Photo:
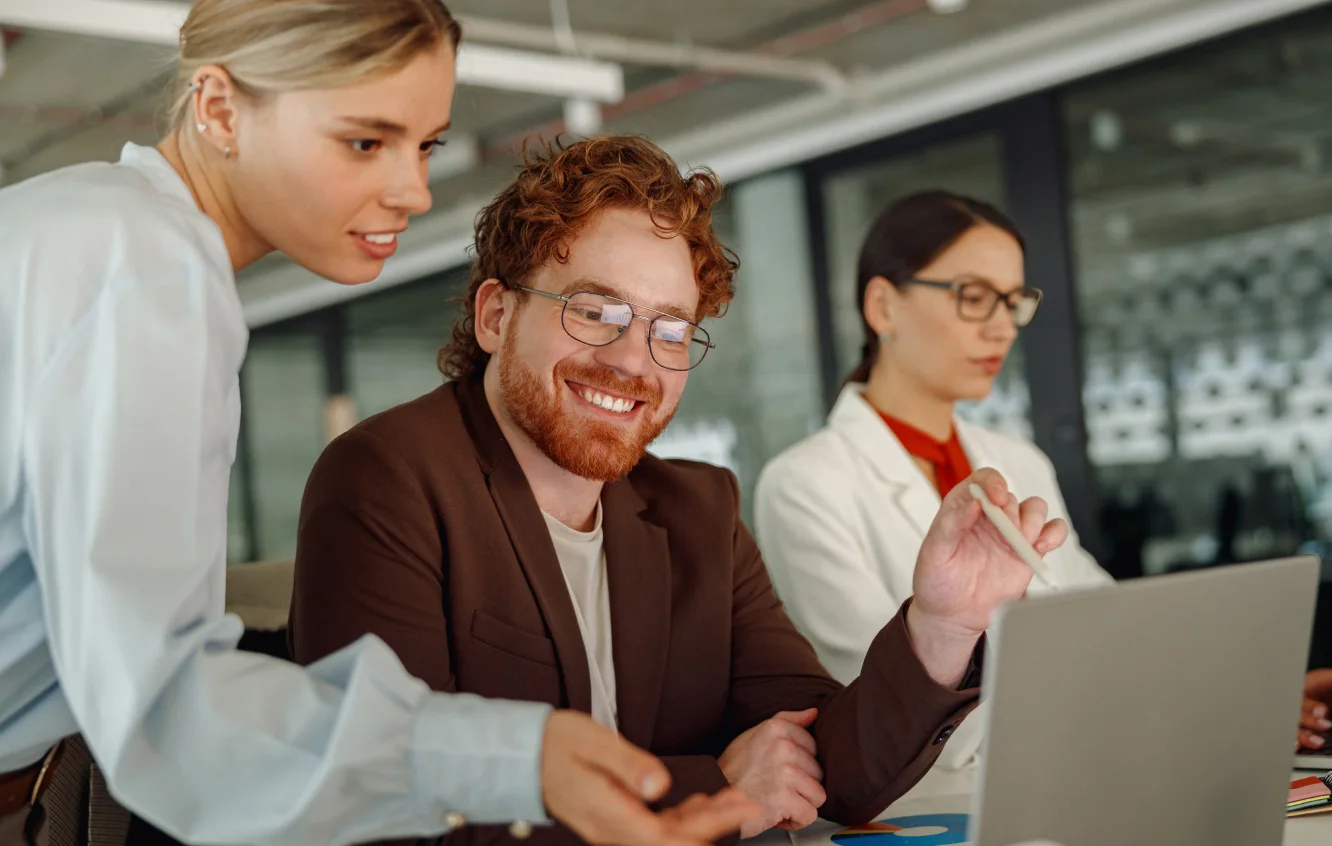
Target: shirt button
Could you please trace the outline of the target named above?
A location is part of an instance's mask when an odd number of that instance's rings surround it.
[[[934,741],[934,745],[939,745],[947,741],[952,736],[956,729],[957,726],[949,725],[941,731]]]
[[[444,820],[445,825],[448,831],[453,831],[461,828],[465,826],[467,821],[463,815],[457,812],[451,812],[445,815]]]
[[[510,835],[516,839],[521,840],[527,839],[532,833],[532,825],[526,821],[519,820],[512,823],[509,829]]]

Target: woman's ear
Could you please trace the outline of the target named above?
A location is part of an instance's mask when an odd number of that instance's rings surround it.
[[[220,66],[212,65],[200,68],[193,77],[194,106],[192,115],[195,129],[204,141],[228,158],[240,153],[238,100],[241,93],[227,71]]]
[[[894,318],[897,310],[899,294],[895,286],[883,276],[875,276],[869,282],[866,288],[862,305],[863,313],[866,322],[880,338],[892,334],[894,327]]]

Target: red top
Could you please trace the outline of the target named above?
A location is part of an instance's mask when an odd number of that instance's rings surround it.
[[[889,415],[880,412],[881,417],[909,454],[931,463],[935,474],[935,486],[942,498],[954,487],[972,474],[972,467],[959,441],[955,428],[951,433],[949,439],[943,442],[938,441],[926,433]]]

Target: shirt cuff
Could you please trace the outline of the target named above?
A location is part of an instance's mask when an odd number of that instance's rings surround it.
[[[974,690],[978,691],[982,683],[984,672],[984,661],[988,645],[988,633],[983,633],[979,639],[973,651],[971,661],[962,681],[956,689],[960,692],[970,692]]]
[[[549,822],[542,798],[540,767],[545,726],[552,709],[548,704],[482,698],[469,694],[431,694],[424,703],[413,728],[413,788],[427,826],[441,832],[463,823]]]

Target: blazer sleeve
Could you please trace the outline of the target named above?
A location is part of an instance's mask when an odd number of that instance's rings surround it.
[[[819,715],[812,729],[828,798],[820,813],[824,818],[843,824],[858,824],[872,819],[913,786],[928,771],[958,724],[977,705],[984,639],[979,644],[961,690],[945,689],[932,679],[914,652],[904,617],[910,601],[878,631],[869,648],[860,677],[844,687],[827,675],[807,641],[795,630],[777,598],[754,539],[737,516],[735,521],[731,712],[732,727],[740,732],[780,711],[819,707]],[[739,487],[734,490],[738,515]]]
[[[289,636],[293,658],[300,663],[314,662],[367,634],[378,635],[396,654],[408,671],[437,691],[456,692],[456,681],[451,671],[448,626],[444,608],[442,546],[431,503],[416,477],[402,458],[376,435],[364,429],[353,429],[331,443],[317,462],[307,484],[300,512]]]
[[[859,676],[869,646],[884,624],[901,606],[906,597],[892,595],[864,546],[855,517],[857,505],[846,485],[823,479],[790,459],[779,459],[765,470],[756,486],[755,529],[776,589],[796,627],[809,639],[822,663],[835,678],[846,685]]]

